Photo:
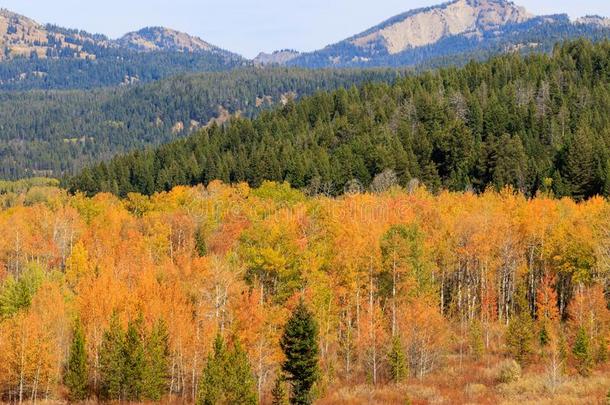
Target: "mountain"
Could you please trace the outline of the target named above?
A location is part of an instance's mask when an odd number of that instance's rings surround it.
[[[200,38],[192,36],[182,32],[162,27],[148,27],[135,32],[128,33],[114,42],[119,46],[128,49],[145,52],[156,51],[175,51],[196,53],[200,52],[221,51],[219,48],[206,42]]]
[[[576,19],[575,23],[578,24],[591,25],[595,25],[603,27],[610,28],[610,20],[609,18],[596,15],[591,15],[587,16]]]
[[[253,60],[254,65],[258,66],[273,65],[283,65],[287,63],[291,60],[299,56],[301,54],[297,51],[293,50],[283,50],[279,51],[276,51],[270,54],[262,52],[257,55]]]
[[[455,0],[441,5],[408,11],[354,36],[314,52],[302,53],[291,50],[276,51],[270,54],[261,53],[251,61],[211,44],[200,38],[164,27],[150,27],[129,33],[116,40],[100,35],[48,25],[42,25],[26,17],[4,10],[0,10],[0,90],[57,89],[87,89],[154,81],[183,73],[207,71],[224,71],[246,66],[286,66],[312,68],[343,67],[365,68],[380,67],[413,67],[421,69],[464,64],[473,59],[482,60],[506,52],[550,52],[557,42],[583,37],[595,41],[610,37],[610,21],[600,16],[587,16],[572,22],[566,14],[535,16],[508,0]]]
[[[121,49],[140,52],[166,51],[171,52],[203,53],[208,52],[223,53],[228,57],[234,58],[236,55],[223,50],[216,46],[212,45],[197,37],[165,27],[148,27],[135,32],[128,33],[116,40],[111,40],[102,35],[95,35],[82,31],[66,29],[52,25],[44,26],[31,19],[4,9],[0,9],[0,60],[20,58],[70,58],[93,59],[97,57],[96,53],[87,49],[92,47]]]
[[[519,50],[524,52],[532,50],[550,51],[557,41],[582,37],[597,39],[610,37],[610,26],[604,18],[591,17],[571,22],[567,15],[535,16],[510,1],[502,0],[455,0],[436,6],[413,10],[396,16],[366,31],[320,50],[300,55],[289,60],[285,64],[312,68],[321,67],[402,66],[411,65],[440,66],[467,62],[470,58],[481,59],[506,51]]]
[[[512,3],[499,0],[458,0],[453,2],[430,8],[411,11],[393,18],[365,32],[347,40],[351,44],[361,49],[373,50],[382,49],[389,54],[394,55],[409,49],[430,45],[450,36],[463,35],[476,38],[482,37],[483,33],[490,30],[496,30],[504,25],[522,23],[534,17],[520,7],[516,6]]]
[[[80,31],[63,30],[53,26],[44,26],[28,18],[4,9],[0,9],[0,61],[21,58],[36,58],[59,57],[82,59],[95,59],[96,55],[86,50],[87,45],[94,45],[107,47],[111,45],[106,37],[93,35]]]
[[[49,25],[42,25],[24,16],[2,9],[0,13],[0,90],[92,88],[151,81],[186,72],[227,70],[251,63],[240,56],[210,44],[199,38],[167,28],[154,27],[127,34],[119,39],[113,40],[101,35]]]

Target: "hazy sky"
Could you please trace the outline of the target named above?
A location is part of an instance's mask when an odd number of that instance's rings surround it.
[[[170,27],[196,35],[214,44],[252,58],[260,51],[270,52],[277,49],[292,48],[302,51],[314,50],[362,31],[392,16],[411,9],[440,3],[444,0],[205,0],[0,0],[0,6],[25,15],[43,23],[54,23],[64,27],[84,29],[91,32],[102,33],[114,38],[143,27],[157,25]],[[537,14],[567,13],[574,17],[590,14],[610,15],[610,0],[515,0],[517,4],[524,6],[531,12]]]

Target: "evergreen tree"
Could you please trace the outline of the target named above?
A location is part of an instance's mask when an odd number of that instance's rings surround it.
[[[523,287],[521,285],[516,293],[516,308],[517,314],[510,319],[508,329],[506,336],[506,341],[510,354],[521,364],[527,363],[533,351],[535,335],[534,332],[534,324],[529,311],[529,308]]]
[[[207,255],[207,248],[205,238],[205,236],[202,228],[197,229],[197,230],[195,234],[195,243],[196,251],[199,257],[203,257]]]
[[[256,386],[256,381],[252,372],[247,354],[238,341],[236,341],[227,358],[227,363],[225,367],[226,372],[224,385],[225,387],[225,396],[229,404],[257,405],[258,401]]]
[[[125,399],[132,401],[138,401],[142,398],[144,370],[145,369],[144,348],[142,342],[142,320],[141,316],[129,322],[124,341],[123,351],[124,359],[124,374],[123,378],[125,391]]]
[[[511,185],[516,189],[523,191],[526,185],[527,163],[527,157],[520,138],[517,136],[511,138],[510,136],[505,134],[499,140],[494,153],[494,166],[492,174],[492,180],[497,189],[499,189],[506,185]]]
[[[200,381],[197,404],[200,405],[212,405],[224,403],[223,388],[223,381],[225,373],[224,367],[227,362],[227,354],[224,340],[220,334],[215,337],[213,353],[208,358]]]
[[[550,340],[549,329],[548,331],[549,326],[548,322],[544,320],[543,319],[540,326],[539,339],[540,346],[543,348],[547,346],[549,344]]]
[[[124,375],[125,362],[124,351],[124,346],[125,336],[119,324],[118,316],[115,312],[111,318],[109,327],[104,333],[100,353],[100,394],[103,399],[112,400],[119,400],[124,398],[124,386],[125,382]]]
[[[87,398],[88,378],[87,358],[85,350],[85,338],[81,323],[77,321],[74,328],[72,341],[64,382],[69,391],[69,397],[71,401],[79,401]]]
[[[407,375],[406,358],[403,348],[402,343],[399,336],[393,337],[390,351],[388,355],[388,361],[390,369],[390,374],[391,380],[395,383],[401,382]]]
[[[209,356],[201,379],[197,402],[198,405],[234,404],[255,405],[258,401],[255,382],[246,353],[237,341],[229,352],[223,338],[218,334],[215,340],[213,354]]]
[[[569,185],[571,194],[576,199],[582,199],[591,196],[596,193],[595,186],[595,165],[594,146],[591,133],[589,129],[582,127],[570,141],[566,147],[563,177]]]
[[[168,340],[169,336],[165,322],[159,319],[155,324],[149,337],[146,342],[145,365],[143,374],[142,393],[144,398],[159,401],[167,389],[169,353]]]
[[[283,365],[283,370],[287,375],[287,379],[290,381],[292,388],[290,399],[290,403],[302,405],[311,404],[313,400],[311,391],[319,376],[318,357],[319,352],[318,343],[318,327],[313,315],[307,308],[302,298],[287,323],[281,340],[280,345],[286,357],[286,360]]]
[[[593,358],[591,352],[590,338],[586,332],[585,328],[581,326],[577,333],[572,352],[576,361],[576,367],[579,373],[583,376],[588,376],[591,371],[593,363]]]

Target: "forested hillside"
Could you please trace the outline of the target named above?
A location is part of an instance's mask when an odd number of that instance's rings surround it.
[[[377,194],[349,194],[339,198],[309,197],[287,185],[267,183],[254,190],[243,184],[229,186],[214,182],[207,187],[181,188],[149,197],[131,193],[125,200],[105,193],[89,198],[46,186],[0,196],[0,397],[8,402],[87,399],[222,404],[286,403],[287,395],[323,404],[486,403],[602,403],[610,386],[609,343],[610,204],[599,197],[581,203],[542,195],[531,200],[509,189],[481,194],[441,192],[435,196],[422,188],[398,189],[388,180],[378,183]]]
[[[355,85],[370,81],[392,82],[402,74],[398,71],[388,70],[323,70],[283,69],[240,69],[229,72],[203,73],[179,76],[149,84],[110,89],[59,91],[3,92],[0,98],[0,178],[15,178],[40,175],[61,177],[66,174],[74,174],[85,165],[108,159],[117,154],[169,142],[189,134],[206,125],[213,119],[226,120],[230,114],[239,114],[244,117],[253,117],[260,112],[290,99],[312,94],[319,90],[332,90],[339,87]]]
[[[556,196],[573,196],[576,200],[610,192],[610,42],[595,44],[581,40],[557,46],[552,55],[539,54],[525,57],[515,54],[497,57],[485,63],[470,63],[462,69],[450,68],[407,77],[394,84],[368,84],[331,93],[323,92],[264,114],[253,120],[235,118],[226,126],[215,125],[190,137],[153,150],[133,153],[89,168],[65,183],[72,190],[90,194],[107,191],[123,196],[131,192],[149,194],[183,184],[208,183],[215,179],[259,185],[265,180],[287,181],[295,187],[338,194],[357,183],[368,188],[374,177],[389,168],[403,186],[416,179],[432,190],[438,189],[483,191],[490,186],[499,189],[508,184],[530,196],[540,191],[553,191]]]
[[[78,59],[51,59],[21,58],[0,62],[0,90],[10,91],[38,89],[42,90],[81,89],[91,89],[101,87],[110,87],[149,82],[189,72],[224,71],[249,64],[238,57],[227,59],[226,55],[218,54],[193,54],[168,51],[140,52],[125,50],[103,48],[103,57],[94,60]]]

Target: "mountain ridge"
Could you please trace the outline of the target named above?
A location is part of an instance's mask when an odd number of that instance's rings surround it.
[[[454,0],[435,6],[411,10],[393,17],[363,32],[345,40],[355,44],[364,43],[377,39],[374,35],[381,35],[386,42],[389,53],[398,53],[410,47],[425,46],[451,35],[456,35],[481,30],[485,31],[509,23],[519,23],[534,17],[522,7],[518,7],[512,2],[504,0]],[[436,29],[436,32],[425,32],[431,29]],[[395,34],[403,34],[403,38]],[[388,29],[395,28],[394,32]]]
[[[0,12],[0,61],[24,57],[35,58],[68,58],[95,59],[98,55],[92,51],[93,47],[112,49],[120,49],[138,52],[167,51],[174,52],[201,53],[209,52],[225,54],[230,58],[241,57],[234,53],[226,51],[220,47],[213,45],[198,37],[170,28],[157,26],[153,27],[146,27],[139,30],[127,33],[116,39],[110,39],[106,36],[101,34],[92,34],[81,30],[67,29],[51,24],[44,25],[28,17],[3,8]]]
[[[481,59],[509,49],[524,51],[531,49],[530,44],[536,44],[536,50],[550,51],[555,43],[562,40],[583,37],[594,39],[610,37],[610,25],[604,17],[582,18],[572,22],[566,14],[539,16],[531,14],[524,8],[508,0],[455,0],[437,5],[414,9],[394,16],[360,33],[315,51],[304,53],[287,61],[287,65],[305,67],[365,67],[388,66],[411,66],[454,55],[480,53]]]
[[[535,16],[508,0],[455,0],[439,5],[415,9],[392,17],[360,33],[315,51],[303,53],[286,49],[268,54],[261,53],[253,59],[247,59],[240,55],[221,48],[195,36],[169,28],[149,27],[128,33],[117,39],[49,24],[43,26],[30,18],[5,10],[0,10],[0,90],[52,89],[82,89],[150,82],[182,73],[209,71],[224,71],[247,66],[278,66],[308,68],[358,68],[403,67],[419,69],[463,65],[471,60],[483,60],[498,54],[508,52],[550,52],[558,42],[583,37],[593,41],[610,38],[610,19],[598,16],[586,16],[572,21],[566,14]]]

